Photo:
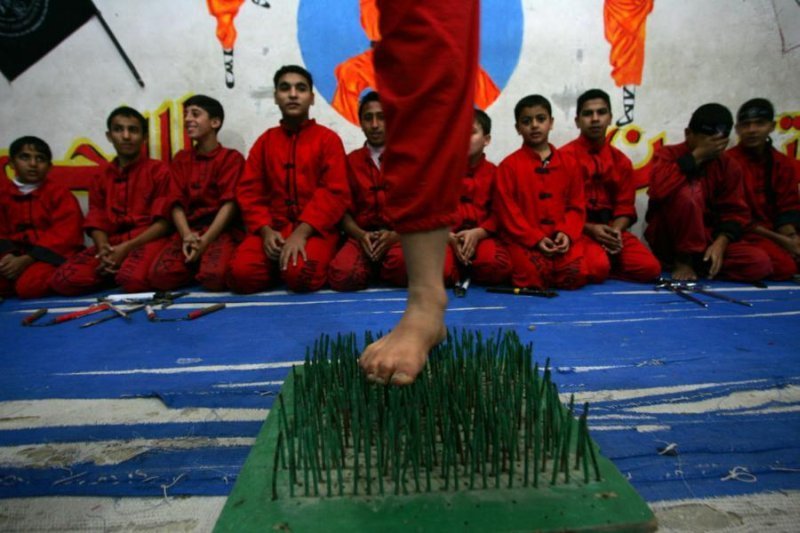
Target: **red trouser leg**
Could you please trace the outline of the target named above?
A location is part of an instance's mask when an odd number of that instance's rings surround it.
[[[740,241],[728,244],[723,259],[723,263],[718,277],[734,281],[751,282],[762,280],[770,277],[772,273],[772,265],[769,257],[766,252],[753,245]]]
[[[321,289],[327,281],[327,274],[330,263],[334,255],[339,238],[337,234],[320,235],[316,234],[307,240],[305,247],[307,261],[298,255],[296,264],[289,263],[286,269],[281,271],[281,275],[288,288],[295,292],[311,292]]]
[[[779,281],[791,279],[798,271],[798,266],[789,252],[773,241],[765,237],[749,233],[743,238],[743,242],[754,246],[766,253],[769,258],[772,265],[772,274],[769,279]]]
[[[267,290],[273,286],[277,278],[277,262],[268,259],[263,248],[263,239],[257,235],[248,235],[236,249],[230,262],[227,277],[227,285],[234,292],[246,294]]]
[[[480,12],[478,0],[440,0],[425,2],[417,0],[378,0],[382,39],[376,47],[374,55],[377,81],[387,125],[386,150],[383,155],[383,165],[387,186],[386,214],[393,222],[394,229],[402,233],[432,230],[454,224],[459,199],[460,177],[466,174],[468,139],[472,122],[479,39],[478,27]]]
[[[116,283],[121,286],[125,292],[142,292],[152,290],[148,277],[152,265],[161,251],[169,242],[170,237],[163,237],[146,243],[129,253],[127,257],[123,260],[119,270],[115,277]]]
[[[572,244],[566,253],[555,256],[552,260],[553,264],[551,285],[557,288],[568,289],[576,289],[582,287],[587,283],[589,278],[588,274],[587,263],[584,257],[584,240],[579,240]]]
[[[355,291],[367,289],[372,271],[371,262],[356,239],[349,238],[344,244],[331,261],[328,271],[328,280],[332,289],[338,291]]]
[[[113,286],[113,277],[100,275],[97,270],[100,264],[95,257],[97,249],[93,246],[73,256],[57,268],[50,280],[50,287],[58,294],[69,296],[85,294]]]
[[[586,265],[586,274],[588,283],[601,283],[607,279],[611,270],[611,261],[607,253],[600,244],[588,237],[584,236],[579,240],[582,244],[584,260]]]
[[[185,257],[182,250],[183,241],[179,234],[170,237],[158,253],[152,264],[148,273],[148,283],[155,289],[161,291],[170,291],[192,283],[194,275],[185,261]]]
[[[398,241],[389,247],[381,263],[380,278],[384,281],[398,287],[406,287],[408,283],[407,271],[401,245]]]
[[[512,269],[511,258],[507,249],[502,243],[493,238],[486,238],[478,243],[471,265],[472,280],[476,283],[486,285],[498,285],[506,282],[511,274]]]
[[[523,247],[514,243],[507,243],[506,245],[511,259],[512,269],[511,278],[512,284],[516,287],[544,289],[548,288],[550,279],[552,274],[552,262],[544,256],[541,252]]]
[[[197,281],[206,289],[210,291],[222,291],[227,289],[226,278],[229,264],[236,250],[236,238],[233,233],[226,231],[219,235],[217,239],[209,245],[200,258],[199,270],[196,276]]]
[[[662,205],[649,223],[645,235],[654,253],[663,263],[672,264],[677,254],[692,254],[703,253],[709,244],[707,232],[703,217],[705,198],[699,183],[683,184],[670,198],[664,200]]]
[[[50,281],[57,267],[53,265],[38,261],[28,267],[19,277],[16,281],[15,286],[16,293],[19,298],[40,298],[46,296],[51,293]]]
[[[611,264],[611,277],[629,281],[645,283],[656,280],[661,274],[661,265],[651,251],[632,233],[626,231],[622,233],[623,249],[617,254],[610,256]]]

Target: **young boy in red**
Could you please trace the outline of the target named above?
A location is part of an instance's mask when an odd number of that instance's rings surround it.
[[[406,286],[407,276],[398,234],[392,230],[384,210],[386,201],[386,184],[381,168],[381,159],[385,146],[385,122],[382,105],[378,93],[371,91],[362,98],[358,111],[361,128],[367,138],[364,146],[351,152],[347,157],[351,198],[351,206],[342,219],[341,227],[348,238],[330,263],[329,272],[329,282],[332,289],[340,291],[364,290],[371,280],[378,278],[398,286]]]
[[[62,295],[78,295],[109,287],[116,283],[127,292],[137,292],[151,290],[148,280],[149,267],[165,243],[158,240],[167,233],[172,225],[164,218],[166,192],[169,181],[169,167],[164,163],[147,157],[142,151],[147,138],[147,120],[136,110],[123,106],[112,111],[107,120],[107,138],[114,146],[117,156],[112,163],[101,168],[91,183],[89,193],[89,208],[83,227],[94,242],[93,246],[74,256],[58,268],[51,280],[52,289]]]
[[[219,101],[204,95],[194,95],[184,102],[184,124],[187,136],[193,141],[193,146],[177,153],[171,165],[172,173],[166,208],[177,230],[152,264],[149,275],[150,284],[157,290],[172,290],[196,281],[209,291],[226,290],[225,279],[229,262],[241,237],[232,225],[238,212],[235,202],[235,186],[244,166],[244,158],[238,151],[223,147],[216,138],[224,120],[224,110]]]
[[[445,260],[445,283],[452,282],[455,277],[464,280],[468,278],[473,282],[488,285],[496,285],[504,283],[511,274],[511,259],[505,246],[493,236],[497,231],[497,224],[491,208],[491,202],[495,187],[496,166],[487,160],[484,151],[491,141],[491,118],[483,111],[476,108],[471,131],[468,158],[469,165],[467,173],[461,180],[461,192],[458,210],[459,222],[450,235],[450,245],[447,249]]]
[[[239,246],[230,264],[228,279],[230,289],[243,294],[269,289],[282,279],[290,290],[299,292],[316,291],[326,283],[328,267],[338,242],[337,224],[344,214],[348,199],[346,157],[341,140],[337,134],[309,118],[309,107],[314,104],[313,82],[310,73],[302,67],[291,65],[280,68],[274,75],[275,101],[283,115],[280,125],[269,129],[261,135],[249,152],[244,171],[237,188],[237,199],[249,234]]]
[[[612,277],[637,282],[648,282],[656,280],[662,271],[659,261],[638,238],[628,231],[637,218],[632,164],[627,156],[607,141],[606,132],[613,119],[609,95],[600,89],[591,89],[578,97],[575,123],[580,131],[580,136],[561,148],[561,152],[569,155],[577,162],[577,168],[585,187],[587,220],[583,230],[585,237],[585,254],[596,263],[604,261],[601,256],[606,255],[610,261]]]
[[[541,95],[530,95],[520,100],[514,109],[517,133],[523,138],[523,146],[503,160],[498,169],[495,203],[500,232],[507,245],[513,266],[511,279],[514,286],[528,288],[555,288],[576,289],[590,282],[601,282],[607,275],[610,267],[606,257],[599,265],[589,265],[584,255],[584,245],[581,237],[585,221],[585,206],[584,185],[571,158],[563,154],[547,141],[554,122],[549,101]]]
[[[739,138],[739,144],[727,152],[743,168],[746,199],[752,213],[753,223],[743,240],[758,247],[769,256],[773,269],[771,279],[780,280],[790,279],[797,272],[800,259],[800,238],[797,232],[800,227],[800,198],[798,194],[798,177],[793,160],[773,148],[770,135],[775,129],[774,108],[768,100],[756,97],[743,104],[737,114],[736,131]]]
[[[685,131],[685,142],[664,147],[655,154],[648,192],[649,198],[645,236],[655,254],[670,272],[673,280],[690,281],[704,275],[713,278],[718,275],[734,281],[752,282],[766,278],[773,272],[768,256],[761,250],[740,240],[745,228],[751,223],[750,210],[745,201],[741,167],[725,152],[734,120],[729,110],[720,104],[710,103],[696,109]]]
[[[26,136],[13,141],[9,150],[10,162],[15,174],[14,180],[0,179],[0,296],[6,297],[16,295],[21,298],[37,298],[45,296],[50,292],[50,279],[58,266],[82,248],[83,238],[81,227],[83,216],[77,200],[69,190],[48,178],[52,157],[50,147],[38,137]]]

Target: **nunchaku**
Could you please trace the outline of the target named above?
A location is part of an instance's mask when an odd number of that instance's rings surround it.
[[[24,326],[31,327],[35,326],[40,327],[57,325],[66,322],[111,309],[111,305],[106,302],[94,304],[86,308],[61,315],[43,324],[36,324],[35,322],[47,313],[48,309],[40,309],[29,315],[24,318],[21,323]],[[115,314],[115,317],[120,316]]]
[[[556,291],[549,289],[540,289],[516,287],[490,287],[485,290],[491,293],[508,294],[520,296],[532,296],[550,298],[558,296]]]
[[[191,321],[223,309],[226,307],[226,303],[218,303],[193,311],[189,312],[186,316],[166,318],[158,317],[155,312],[152,306],[148,305],[145,306],[145,310],[148,320],[152,322],[164,322],[187,321]]]
[[[708,308],[708,304],[689,293],[696,293],[728,302],[748,307],[752,307],[751,303],[733,298],[729,296],[716,292],[710,291],[694,282],[678,281],[663,278],[658,280],[654,290],[665,289],[675,294],[688,301],[698,305],[704,308]]]
[[[459,281],[455,283],[453,290],[456,297],[462,298],[466,296],[469,287],[471,282],[471,277],[466,277],[463,281]]]

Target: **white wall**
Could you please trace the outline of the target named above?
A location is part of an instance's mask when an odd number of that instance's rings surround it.
[[[111,109],[123,103],[153,114],[166,102],[177,102],[190,93],[204,93],[220,98],[228,114],[222,133],[222,142],[245,152],[264,129],[275,124],[279,117],[272,100],[272,74],[281,64],[304,62],[297,38],[299,0],[272,0],[270,10],[246,1],[235,21],[239,35],[236,45],[236,86],[229,90],[224,85],[221,47],[214,36],[215,24],[203,0],[94,0],[143,77],[147,87],[141,90],[95,18],[12,83],[0,77],[0,147],[6,147],[15,138],[26,133],[40,136],[50,142],[56,159],[63,158],[77,140],[84,137],[110,156],[112,147],[105,139],[105,117]],[[744,100],[758,95],[771,98],[779,112],[800,113],[800,47],[784,53],[774,3],[784,12],[784,38],[790,46],[797,41],[799,5],[792,0],[657,0],[647,22],[646,59],[642,84],[638,90],[634,127],[641,128],[646,140],[665,132],[668,144],[682,139],[683,129],[694,107],[715,100],[735,110]],[[602,0],[522,0],[524,23],[522,50],[517,67],[498,100],[488,110],[495,122],[494,139],[488,155],[497,162],[520,144],[513,128],[513,106],[520,97],[536,91],[552,100],[556,125],[552,140],[558,146],[574,137],[574,101],[581,91],[596,85],[612,94],[615,111],[621,110],[621,94],[611,78],[608,60],[609,46],[603,37]],[[363,143],[359,129],[345,121],[319,94],[312,114],[322,123],[340,132],[348,150]],[[638,164],[646,159],[645,142],[624,148]],[[357,0],[329,0],[329,10],[354,9]],[[796,128],[777,136],[781,145],[800,134]],[[176,116],[174,139],[178,139],[179,120]],[[484,9],[492,8],[492,0],[484,0]],[[328,44],[335,49],[335,35]]]

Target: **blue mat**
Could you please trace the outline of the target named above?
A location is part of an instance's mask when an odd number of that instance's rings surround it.
[[[191,322],[148,323],[141,312],[127,322],[119,318],[84,330],[78,327],[91,317],[51,327],[22,328],[19,320],[40,306],[52,310],[41,322],[60,311],[87,306],[94,298],[52,298],[36,301],[7,300],[0,305],[0,332],[3,346],[0,371],[0,451],[25,456],[19,449],[146,441],[145,448],[134,456],[100,463],[84,459],[55,468],[36,461],[0,465],[0,497],[56,495],[142,496],[185,495],[226,495],[230,490],[264,417],[292,363],[300,361],[315,338],[325,334],[389,330],[404,308],[404,290],[377,289],[354,294],[324,292],[307,296],[274,292],[244,297],[193,292],[160,316],[177,316],[215,302],[229,303],[225,310]],[[738,494],[800,488],[800,285],[776,282],[765,289],[719,282],[712,283],[713,290],[754,303],[747,307],[699,296],[710,304],[707,310],[667,292],[655,292],[650,286],[609,282],[547,299],[492,294],[473,286],[465,298],[451,299],[447,317],[449,327],[468,327],[491,333],[501,328],[516,330],[525,342],[533,342],[536,361],[550,358],[561,393],[591,402],[590,420],[595,440],[644,497],[650,501]],[[154,397],[173,411],[204,413],[199,419],[78,423],[73,413],[62,422],[40,423],[29,411],[30,404],[86,401],[85,410],[108,409],[104,401]],[[197,440],[189,449],[174,444],[188,438]],[[670,443],[674,453],[659,454]]]

